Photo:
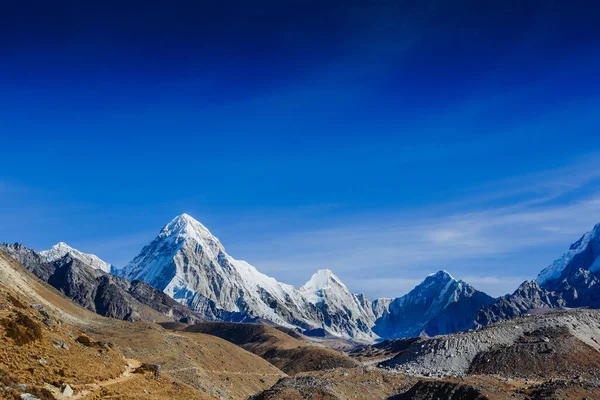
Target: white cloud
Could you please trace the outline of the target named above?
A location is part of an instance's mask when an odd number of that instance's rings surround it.
[[[356,215],[340,223],[325,228],[294,232],[262,240],[258,243],[251,241],[236,246],[236,251],[247,256],[254,265],[284,281],[299,285],[318,268],[333,269],[351,289],[379,296],[391,296],[403,294],[424,278],[426,274],[443,268],[492,295],[499,295],[513,291],[524,280],[534,278],[540,270],[557,258],[576,240],[600,220],[600,197],[594,183],[600,177],[599,158],[589,157],[575,165],[502,182],[488,187],[487,191],[460,204],[451,204],[436,211],[435,215],[425,215],[422,209],[396,213]],[[510,198],[517,194],[518,201],[502,201],[500,205],[485,207],[493,199]],[[586,188],[584,196],[578,192]]]

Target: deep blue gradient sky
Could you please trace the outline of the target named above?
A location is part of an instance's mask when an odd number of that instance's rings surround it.
[[[513,290],[522,280],[532,278],[600,219],[600,52],[599,7],[590,1],[331,1],[205,2],[191,1],[6,1],[0,3],[0,241],[21,242],[40,251],[60,240],[122,266],[174,216],[187,211],[215,233],[234,257],[244,259],[279,279],[299,286],[318,268],[330,268],[355,291],[365,291],[370,297],[402,295],[427,274],[442,268],[495,295]]]

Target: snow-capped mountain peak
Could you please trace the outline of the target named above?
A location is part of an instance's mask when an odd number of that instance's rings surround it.
[[[316,273],[302,290],[284,284],[260,272],[247,262],[236,259],[229,255],[217,238],[213,236],[207,228],[188,214],[183,214],[176,217],[163,227],[155,239],[140,252],[122,271],[123,276],[131,280],[139,279],[145,281],[180,302],[199,312],[207,319],[238,321],[250,321],[257,318],[269,320],[281,325],[309,330],[324,328],[328,332],[336,335],[366,339],[375,337],[369,328],[375,320],[369,302],[350,293],[346,287],[331,271],[323,270]]]
[[[431,281],[435,280],[436,281],[457,281],[448,271],[441,269],[443,270],[440,270],[435,273],[430,274],[426,277]]]
[[[313,292],[329,288],[333,285],[338,285],[346,289],[348,288],[344,285],[341,281],[331,270],[327,269],[322,269],[314,273],[309,280],[302,286],[300,290],[304,292]]]
[[[579,254],[585,251],[591,240],[600,237],[600,222],[590,231],[584,234],[579,240],[572,244],[567,252],[562,255],[562,257],[556,260],[550,265],[541,271],[536,280],[537,283],[542,286],[549,281],[559,278],[562,272],[569,263]]]
[[[105,272],[110,273],[113,268],[111,264],[104,261],[95,255],[81,252],[78,250],[73,248],[64,242],[59,242],[51,247],[49,250],[41,251],[40,253],[47,261],[51,262],[60,259],[69,253],[73,257],[95,269],[101,270]]]
[[[184,213],[171,220],[167,225],[165,225],[159,234],[159,237],[174,237],[185,239],[192,238],[198,241],[202,241],[208,239],[216,241],[218,244],[218,239],[202,224],[188,214]]]

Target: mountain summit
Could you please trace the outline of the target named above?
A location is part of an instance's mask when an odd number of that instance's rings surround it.
[[[374,322],[370,304],[349,292],[345,285],[330,271],[320,271],[300,290],[277,281],[273,278],[259,272],[256,268],[244,261],[238,260],[228,255],[220,241],[202,224],[187,214],[182,214],[173,219],[161,230],[156,238],[139,253],[120,273],[131,280],[143,280],[211,320],[243,321],[268,320],[284,326],[309,331],[322,328],[334,335],[363,339],[372,339],[374,335],[369,328]]]
[[[475,289],[464,281],[455,279],[445,269],[436,273],[428,275],[424,281],[407,294],[394,300],[390,303],[388,312],[382,318],[378,319],[376,325],[373,329],[379,336],[391,338],[418,336],[422,334],[429,335],[435,335],[460,331],[471,327],[475,313],[482,307],[492,303],[494,299],[486,294]]]
[[[300,290],[307,292],[316,291],[325,289],[330,288],[335,285],[339,285],[346,289],[346,287],[341,281],[331,270],[327,269],[322,269],[314,273],[309,280],[302,286]]]
[[[49,262],[53,262],[59,260],[69,253],[69,255],[94,269],[98,269],[110,274],[115,269],[112,265],[104,261],[95,255],[81,252],[78,250],[71,247],[64,242],[59,242],[51,247],[49,250],[41,251],[40,255],[45,258]]]

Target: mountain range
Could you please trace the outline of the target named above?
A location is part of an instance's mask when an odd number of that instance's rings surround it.
[[[125,266],[119,269],[94,255],[81,252],[61,242],[46,251],[38,253],[19,245],[2,245],[0,249],[15,258],[37,276],[85,307],[100,314],[128,320],[150,320],[160,318],[171,320],[195,320],[241,322],[261,322],[295,329],[308,335],[321,336],[330,335],[359,341],[443,334],[469,330],[526,313],[532,309],[566,307],[600,307],[600,293],[597,286],[600,281],[600,224],[571,246],[563,256],[541,272],[535,281],[525,282],[512,294],[495,299],[443,271],[430,275],[410,292],[398,298],[369,300],[362,294],[353,294],[331,270],[319,270],[299,289],[261,273],[253,266],[229,255],[222,244],[206,227],[189,215],[182,213],[162,228],[156,238]]]

